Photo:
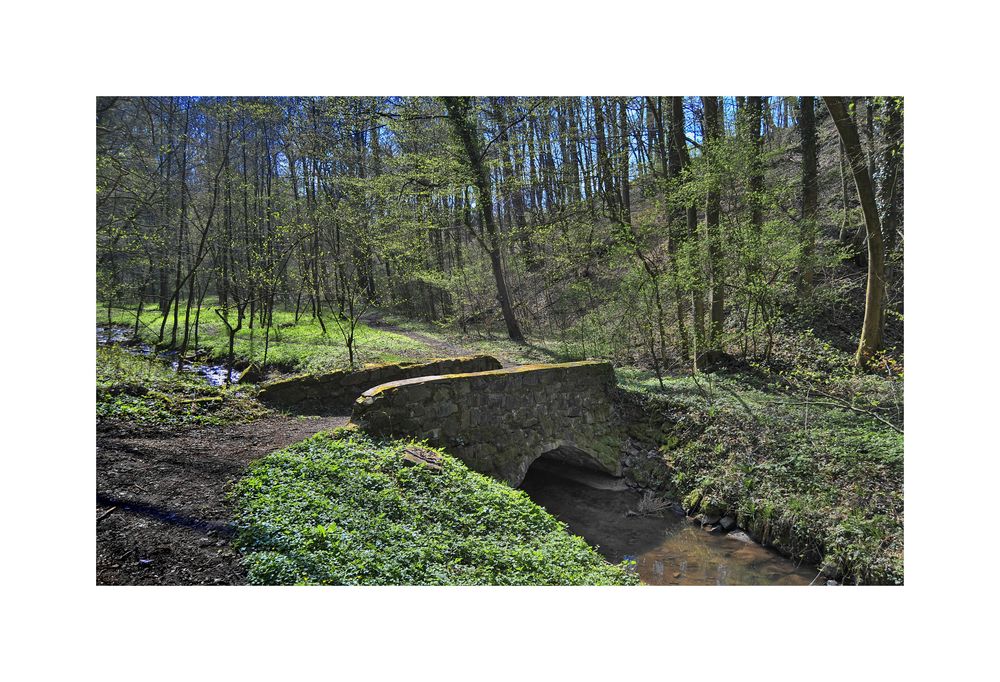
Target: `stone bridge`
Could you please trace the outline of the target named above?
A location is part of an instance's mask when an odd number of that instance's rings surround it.
[[[544,456],[620,476],[623,439],[615,418],[611,397],[615,382],[614,371],[608,362],[587,361],[558,364],[530,365],[492,371],[421,377],[389,382],[365,391],[354,403],[352,423],[375,436],[410,436],[443,448],[475,470],[516,486],[520,484],[532,462]]]

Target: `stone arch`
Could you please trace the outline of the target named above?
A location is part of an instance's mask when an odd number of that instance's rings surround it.
[[[543,445],[540,454],[532,459],[528,466],[535,461],[544,458],[562,462],[586,469],[590,469],[612,475],[619,475],[621,466],[609,466],[607,460],[602,460],[598,454],[593,452],[585,445],[579,445],[575,442],[570,440],[560,440],[553,443]]]

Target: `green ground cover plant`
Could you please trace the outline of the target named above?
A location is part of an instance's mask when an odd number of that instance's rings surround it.
[[[134,354],[123,348],[115,346],[99,346],[96,357],[96,413],[98,422],[115,423],[144,427],[204,426],[252,420],[265,411],[247,392],[227,387],[213,387],[199,376],[184,372],[177,372],[161,359]]]
[[[348,354],[343,341],[331,319],[326,321],[327,332],[323,334],[323,328],[318,319],[303,314],[296,323],[294,311],[275,310],[266,345],[267,365],[289,371],[318,372],[349,367]],[[356,364],[396,362],[407,359],[435,357],[435,353],[425,345],[401,335],[359,324],[355,331]],[[216,306],[210,302],[205,302],[199,315],[198,336],[195,341],[193,330],[196,309],[192,309],[189,347],[207,351],[208,357],[223,362],[228,354],[228,337],[226,329],[213,311]],[[244,327],[237,334],[234,349],[236,360],[243,364],[251,362],[263,364],[265,355],[265,331],[258,326],[251,330],[248,322],[244,320]],[[154,308],[140,315],[139,339],[154,346],[158,342],[161,314]],[[111,316],[112,324],[133,328],[135,323],[135,311],[114,309]],[[108,321],[107,307],[98,303],[96,317],[97,325],[106,325]],[[164,341],[169,343],[171,324],[168,319]]]
[[[251,584],[396,585],[635,585],[639,579],[624,566],[610,565],[580,537],[570,535],[562,524],[518,490],[474,472],[447,454],[436,450],[442,468],[404,465],[402,450],[413,445],[402,441],[380,442],[346,428],[309,439],[256,461],[231,493],[239,529],[235,543],[244,553]]]
[[[641,400],[649,413],[663,415],[674,426],[659,439],[663,477],[655,482],[693,513],[734,514],[740,526],[789,555],[821,567],[825,573],[855,584],[901,584],[903,579],[903,438],[893,397],[901,388],[901,372],[880,376],[850,372],[850,355],[829,350],[785,373],[754,369],[723,374],[666,378],[663,390],[651,372],[626,368],[616,370],[621,387]]]

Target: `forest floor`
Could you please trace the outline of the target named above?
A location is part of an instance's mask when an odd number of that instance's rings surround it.
[[[163,430],[138,429],[104,424],[97,428],[97,585],[226,585],[246,583],[245,570],[237,552],[230,547],[232,513],[225,498],[228,490],[244,473],[250,462],[271,452],[348,422],[349,416],[302,418],[274,415],[247,423]]]
[[[665,376],[662,388],[650,371],[622,365],[616,368],[620,388],[646,401],[645,412],[660,414],[675,426],[654,445],[649,485],[679,499],[693,495],[729,509],[790,556],[804,557],[864,583],[902,582],[902,365],[887,357],[884,375],[859,375],[850,368],[850,354],[812,336],[785,338],[769,369],[736,362],[730,369],[700,376]],[[98,584],[232,584],[245,582],[245,572],[229,542],[231,517],[225,493],[254,459],[346,422],[347,416],[311,420],[275,414],[256,401],[254,386],[211,387],[197,376],[174,372],[161,360],[136,356],[123,348],[98,346],[97,396],[97,508]],[[582,359],[557,341],[536,340],[520,345],[494,335],[454,331],[380,312],[366,316],[358,347],[364,362],[390,362],[482,353],[495,356],[506,366]],[[314,372],[345,365],[334,331],[322,336],[316,321],[305,318],[283,329],[269,356],[288,362],[277,371]],[[237,345],[237,357],[246,363],[262,351],[258,340],[244,339]],[[218,330],[204,324],[202,339],[218,350]]]

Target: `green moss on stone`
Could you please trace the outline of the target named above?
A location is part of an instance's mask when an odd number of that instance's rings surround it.
[[[682,502],[684,509],[690,513],[693,513],[697,512],[704,492],[700,489],[694,489],[684,496]]]

